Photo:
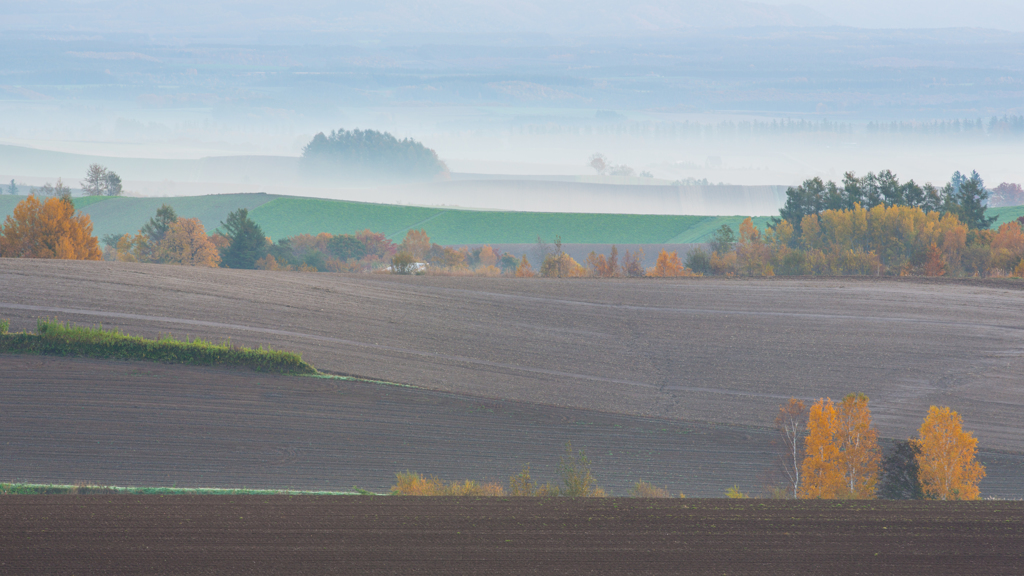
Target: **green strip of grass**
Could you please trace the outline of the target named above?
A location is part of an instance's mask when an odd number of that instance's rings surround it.
[[[48,319],[38,319],[36,333],[7,333],[0,329],[0,352],[73,356],[128,360],[145,360],[179,364],[235,366],[249,368],[257,371],[302,374],[317,374],[315,368],[302,360],[299,354],[262,348],[245,348],[226,343],[217,344],[199,339],[179,341],[168,335],[157,340],[131,336],[118,330],[83,327]]]
[[[208,488],[150,487],[129,487],[85,485],[39,484],[21,483],[0,483],[0,494],[13,495],[117,494],[160,495],[326,495],[330,496],[353,495],[381,495],[356,487],[349,491],[305,491],[299,490]]]

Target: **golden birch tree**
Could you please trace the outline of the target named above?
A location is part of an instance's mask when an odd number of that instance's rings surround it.
[[[976,461],[977,439],[970,432],[962,430],[962,420],[959,414],[948,407],[931,406],[919,432],[920,438],[914,441],[921,451],[918,455],[919,477],[926,498],[941,500],[973,500],[979,497],[978,483],[986,476],[984,467]]]
[[[877,430],[871,427],[867,396],[862,394],[850,394],[837,404],[830,399],[820,399],[810,408],[808,420],[808,433],[805,443],[805,456],[801,465],[802,485],[799,492],[802,498],[846,498],[865,499],[874,498],[881,462],[881,456],[877,441]]]

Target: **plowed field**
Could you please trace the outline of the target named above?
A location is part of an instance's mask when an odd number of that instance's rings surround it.
[[[230,487],[349,490],[355,485],[378,492],[388,491],[398,471],[411,470],[452,480],[467,478],[505,483],[529,462],[534,480],[557,482],[557,467],[567,441],[588,454],[599,485],[622,496],[638,478],[689,496],[719,496],[733,484],[755,494],[775,479],[773,432],[763,428],[639,417],[516,401],[483,398],[388,385],[160,364],[26,356],[0,356],[4,368],[0,452],[2,479],[44,483],[88,483],[123,486]],[[980,457],[989,472],[981,485],[983,494],[1022,497],[1023,456],[983,451]]]
[[[7,574],[616,574],[800,575],[897,574],[902,576],[1007,575],[1024,573],[1024,505],[1005,502],[955,503],[896,503],[622,500],[457,499],[341,497],[30,496],[0,499],[0,572]]]
[[[778,404],[791,396],[807,399],[864,391],[871,397],[871,409],[883,436],[901,439],[914,433],[930,404],[948,405],[959,411],[993,460],[1016,462],[1024,451],[1024,295],[1019,283],[926,282],[861,279],[795,280],[561,281],[275,273],[129,264],[0,260],[0,317],[11,317],[13,329],[31,328],[37,316],[55,316],[76,322],[121,327],[134,334],[198,336],[299,351],[319,368],[495,401],[520,401],[535,406],[654,418],[693,427],[700,423],[729,426],[765,443]],[[195,376],[194,407],[213,421],[224,405],[209,407],[208,379]],[[462,438],[474,439],[489,422],[449,420]],[[59,381],[69,368],[45,363],[37,377]],[[108,367],[98,367],[89,395],[102,395]],[[495,446],[474,448],[470,440],[459,448],[466,456],[495,454]],[[1019,496],[1022,487],[999,480],[993,493]],[[45,409],[55,396],[40,394],[27,401]],[[698,467],[722,465],[714,455],[691,464]],[[256,484],[259,470],[230,477]],[[102,482],[71,470],[60,478]],[[400,420],[382,407],[376,415],[383,423]],[[748,461],[768,461],[763,449],[754,447]],[[391,464],[402,469],[420,467],[397,458]],[[479,479],[508,472],[480,470]],[[419,470],[442,473],[445,463]],[[564,440],[552,437],[544,453]],[[111,425],[96,419],[97,433]],[[176,377],[160,376],[151,387]],[[183,407],[182,423],[193,416]],[[744,473],[748,482],[762,472]],[[721,445],[742,447],[727,438]],[[721,485],[707,490],[720,495]]]

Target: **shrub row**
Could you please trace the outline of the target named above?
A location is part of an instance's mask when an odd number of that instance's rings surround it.
[[[178,340],[168,335],[155,340],[132,336],[117,330],[83,327],[48,319],[38,319],[36,333],[8,333],[0,329],[0,352],[72,356],[127,360],[144,360],[168,363],[200,365],[221,365],[243,367],[258,371],[303,374],[316,374],[315,368],[302,360],[299,354],[260,347],[256,349],[240,347],[226,342],[217,344],[199,339],[189,340]]]

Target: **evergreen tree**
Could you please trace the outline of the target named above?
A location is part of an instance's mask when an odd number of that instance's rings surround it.
[[[155,244],[161,241],[166,234],[171,224],[177,221],[178,218],[173,208],[169,205],[163,204],[157,211],[155,217],[151,218],[149,222],[141,228],[140,232],[148,236],[151,242]]]
[[[954,213],[971,229],[988,229],[997,218],[984,216],[990,192],[985,189],[983,180],[976,171],[972,171],[970,178],[964,176],[957,170],[945,190],[946,200],[946,211]]]
[[[17,195],[18,193],[18,189],[15,183],[15,179],[12,179],[8,188],[7,187],[7,192],[12,195]]]
[[[228,215],[227,220],[220,224],[225,234],[230,240],[230,244],[221,250],[221,267],[244,269],[255,269],[257,261],[264,257],[268,251],[267,241],[265,235],[259,225],[249,219],[247,209],[241,208]]]
[[[893,449],[885,457],[882,462],[882,474],[878,490],[878,496],[883,499],[892,500],[921,499],[924,497],[921,484],[918,476],[919,468],[917,457],[921,452],[919,447],[913,442],[904,440],[895,442]]]

